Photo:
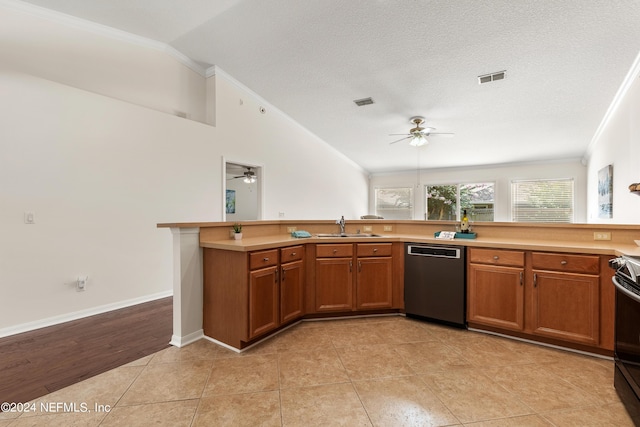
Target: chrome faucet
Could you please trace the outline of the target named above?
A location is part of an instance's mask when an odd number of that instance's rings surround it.
[[[340,232],[341,234],[345,234],[345,221],[344,216],[341,216],[341,218],[335,222],[340,226]]]

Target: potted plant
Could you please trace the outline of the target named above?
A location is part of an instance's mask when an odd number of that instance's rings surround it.
[[[239,223],[234,223],[232,227],[234,232],[234,238],[235,240],[239,240],[242,239],[242,225]]]

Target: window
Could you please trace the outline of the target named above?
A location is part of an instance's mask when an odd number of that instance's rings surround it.
[[[457,185],[437,185],[433,186],[426,186],[426,195],[427,201],[426,205],[427,209],[427,220],[457,220],[458,192]]]
[[[573,222],[574,210],[574,179],[561,179],[559,180],[531,180],[513,181],[511,185],[512,191],[512,221],[519,222],[550,222],[569,223]]]
[[[429,220],[445,220],[456,221],[460,219],[462,210],[466,209],[470,220],[475,221],[494,221],[494,183],[472,183],[470,184],[432,185],[426,186],[426,205],[427,213],[426,218]]]
[[[387,219],[413,219],[413,187],[397,187],[395,188],[375,188],[375,214]]]

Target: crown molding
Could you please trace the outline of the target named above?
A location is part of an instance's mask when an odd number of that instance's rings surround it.
[[[0,7],[48,20],[63,25],[85,31],[115,40],[166,53],[185,66],[204,77],[207,69],[190,58],[168,44],[137,35],[107,26],[35,5],[18,0],[0,0]]]
[[[640,77],[640,52],[636,57],[630,69],[613,99],[604,116],[585,151],[584,159],[585,163],[589,159],[595,148],[599,139],[611,120],[630,89],[636,78]]]

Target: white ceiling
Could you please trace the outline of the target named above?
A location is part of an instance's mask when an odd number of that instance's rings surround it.
[[[109,0],[27,0],[31,3],[169,44],[202,65],[216,65],[370,172],[379,172],[415,169],[418,156],[422,168],[469,166],[579,158],[583,156],[595,132],[640,49],[640,2],[636,0],[436,0]],[[412,127],[408,120],[415,115],[426,116],[427,124],[441,132],[455,132],[455,137],[432,137],[428,146],[418,149],[404,143],[388,144],[399,138],[388,135],[406,132]],[[476,76],[506,69],[507,79],[479,86]],[[357,108],[353,100],[372,96],[376,104]]]

